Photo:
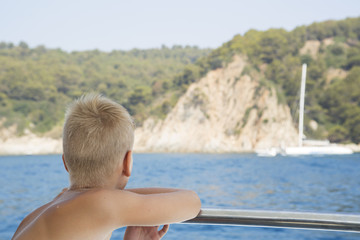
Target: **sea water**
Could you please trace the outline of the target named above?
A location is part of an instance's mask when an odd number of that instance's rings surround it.
[[[128,186],[132,188],[141,187],[164,187],[185,188],[195,190],[200,196],[203,208],[248,209],[290,211],[304,211],[360,214],[360,154],[356,154],[344,156],[322,156],[261,158],[253,154],[135,154],[133,170]],[[4,156],[0,158],[0,240],[6,240],[10,239],[21,221],[29,212],[51,200],[64,188],[68,186],[68,176],[62,165],[61,155],[48,155],[46,156]],[[309,230],[301,230],[232,226],[184,224],[173,224],[163,239],[272,239],[281,240],[296,239],[300,240],[311,239],[360,239],[360,234]],[[125,228],[114,231],[112,239],[122,239]]]

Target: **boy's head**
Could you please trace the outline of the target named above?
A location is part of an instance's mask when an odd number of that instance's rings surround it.
[[[124,158],[127,152],[132,150],[134,139],[134,124],[131,117],[125,108],[113,101],[100,95],[94,94],[87,94],[74,101],[67,110],[65,117],[65,122],[63,132],[63,144],[64,160],[70,176],[71,186],[73,188],[98,187],[103,185],[106,180],[112,175]]]

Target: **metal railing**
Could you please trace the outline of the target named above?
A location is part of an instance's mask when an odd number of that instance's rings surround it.
[[[197,217],[196,217],[183,223],[211,224],[232,225],[249,226],[268,227],[285,228],[308,229],[334,231],[353,232],[360,233],[360,215],[344,214],[313,213],[307,212],[293,212],[271,211],[247,210],[214,209],[202,209]]]

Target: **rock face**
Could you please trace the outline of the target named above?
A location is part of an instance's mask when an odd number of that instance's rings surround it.
[[[136,129],[134,150],[140,152],[237,152],[252,151],[259,148],[277,147],[281,145],[288,146],[295,145],[297,140],[297,132],[293,124],[288,105],[278,103],[278,98],[274,88],[262,86],[259,80],[253,78],[243,72],[246,62],[245,57],[235,56],[233,62],[224,68],[211,71],[204,77],[197,82],[190,85],[187,91],[179,100],[176,105],[164,120],[147,119],[141,128]]]
[[[20,136],[16,136],[16,126],[14,125],[9,128],[2,128],[0,131],[0,155],[24,155],[47,154],[58,154],[62,153],[62,139],[55,139],[48,137],[41,137],[37,136],[33,133],[26,129],[24,135]]]

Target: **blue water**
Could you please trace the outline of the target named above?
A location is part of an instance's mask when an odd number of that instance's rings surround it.
[[[133,174],[129,182],[129,187],[169,187],[193,189],[199,194],[204,208],[225,208],[248,209],[335,212],[360,214],[360,153],[348,156],[290,157],[260,158],[252,154],[135,154]],[[11,238],[21,220],[30,212],[41,205],[53,199],[63,188],[68,186],[68,180],[67,173],[63,168],[60,154],[46,156],[18,156],[0,157],[0,224],[0,240],[7,240]],[[360,234],[337,232],[230,226],[196,225],[191,224],[173,224],[164,239],[274,239],[278,240],[301,239],[360,239]],[[112,239],[121,239],[125,229],[120,229],[114,232]]]

